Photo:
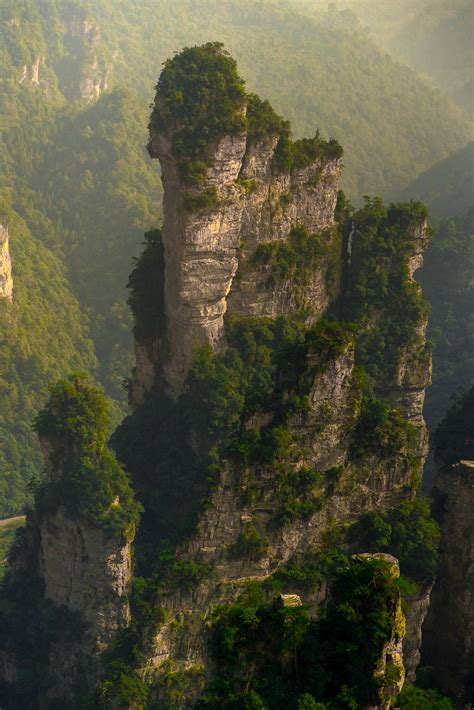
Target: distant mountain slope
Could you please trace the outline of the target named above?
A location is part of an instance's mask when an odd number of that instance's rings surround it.
[[[353,197],[374,191],[391,193],[432,165],[466,143],[471,137],[469,124],[464,114],[417,77],[412,71],[394,61],[363,35],[332,26],[328,21],[315,22],[280,5],[242,0],[183,0],[177,4],[163,0],[114,0],[102,0],[94,5],[94,15],[112,54],[117,51],[113,76],[116,81],[135,86],[149,97],[159,68],[165,58],[182,47],[210,40],[221,40],[237,59],[250,89],[269,98],[277,110],[289,117],[298,133],[308,135],[320,128],[324,135],[337,137],[345,149],[345,187]]]
[[[438,217],[461,216],[465,214],[473,204],[474,186],[474,142],[472,142],[437,164],[410,183],[401,193],[401,199],[408,199],[412,198],[421,200],[428,206],[431,214]]]
[[[348,26],[356,24],[355,19],[379,43],[393,55],[421,74],[425,75],[436,85],[452,97],[454,101],[470,111],[474,110],[474,91],[473,69],[474,57],[473,36],[474,8],[471,0],[394,0],[390,2],[379,2],[373,0],[323,0],[286,0],[296,9],[314,18],[329,9],[330,15],[340,14]]]
[[[474,209],[472,207],[470,213],[464,218],[442,220],[425,255],[425,262],[417,277],[431,306],[431,312],[428,335],[433,344],[433,384],[427,391],[425,406],[425,416],[429,426],[432,430],[446,413],[452,395],[460,388],[468,389],[474,382]]]
[[[474,111],[474,81],[473,77],[474,55],[473,34],[474,8],[471,0],[438,0],[428,4],[413,18],[405,23],[388,43],[388,47],[404,59],[407,63],[418,71],[429,75],[436,84],[450,95],[456,101],[470,111]]]
[[[37,478],[43,466],[36,436],[32,429],[33,418],[42,405],[47,393],[48,383],[71,371],[95,371],[97,364],[92,342],[87,336],[87,323],[74,296],[70,292],[61,262],[30,231],[23,220],[10,208],[7,201],[0,196],[0,210],[4,222],[8,224],[13,268],[13,302],[0,297],[0,517],[22,512],[29,495],[27,485],[32,477]]]

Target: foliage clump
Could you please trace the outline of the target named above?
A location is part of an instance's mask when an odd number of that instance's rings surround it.
[[[289,171],[301,169],[307,167],[318,160],[339,160],[343,154],[343,149],[336,139],[332,138],[326,141],[321,138],[318,130],[313,138],[305,138],[293,141],[291,137],[291,133],[289,123],[286,123],[282,129],[279,141],[276,148],[273,160],[273,164],[278,171]]]
[[[455,706],[451,699],[441,695],[439,692],[433,689],[424,689],[406,684],[396,701],[396,706],[401,710],[412,710],[416,707],[416,710],[454,710]]]
[[[231,557],[240,557],[252,560],[258,560],[265,556],[269,550],[269,546],[267,540],[257,531],[253,525],[249,525],[239,535],[236,542],[229,551]]]
[[[37,417],[35,427],[40,438],[51,451],[48,464],[51,469],[48,477],[39,487],[36,495],[38,511],[55,510],[61,505],[71,517],[81,516],[110,533],[120,533],[132,539],[139,520],[141,506],[134,498],[128,476],[111,451],[107,448],[108,418],[107,400],[100,389],[89,384],[83,375],[71,375],[68,379],[61,380],[51,388],[50,400]]]
[[[271,268],[266,283],[269,288],[291,279],[293,285],[297,287],[307,284],[318,265],[327,265],[327,280],[332,282],[327,285],[334,287],[332,281],[336,281],[338,267],[340,262],[339,243],[336,232],[330,229],[321,234],[309,234],[303,225],[297,225],[291,229],[287,239],[260,243],[252,256],[252,262],[256,265],[264,265]]]
[[[355,456],[359,456],[369,451],[374,452],[382,452],[386,454],[401,453],[410,454],[417,442],[417,430],[415,426],[406,420],[399,409],[369,394],[363,398],[357,426],[353,433],[352,452]]]
[[[224,136],[242,132],[246,125],[244,110],[246,93],[243,80],[239,77],[235,60],[224,50],[220,42],[212,42],[201,46],[186,48],[166,62],[157,85],[157,100],[151,118],[150,129],[172,135],[172,149],[177,160],[183,163],[183,178],[190,184],[198,184],[208,160],[208,149],[212,142]],[[184,161],[191,161],[191,171],[184,165]]]
[[[256,141],[264,139],[273,134],[281,134],[282,130],[289,130],[289,122],[284,119],[276,113],[268,100],[263,100],[256,94],[251,93],[247,95],[247,122],[249,135]]]
[[[366,198],[365,206],[351,217],[351,232],[348,238],[348,260],[343,307],[343,317],[361,324],[361,334],[358,341],[357,358],[359,363],[365,366],[369,374],[376,378],[397,365],[402,353],[412,345],[420,343],[419,325],[426,321],[428,309],[418,284],[409,277],[408,262],[413,253],[414,230],[422,228],[427,216],[426,208],[419,202],[393,204],[386,208],[380,198]],[[420,348],[419,358],[429,357],[429,351]]]
[[[151,230],[145,234],[145,247],[140,256],[135,261],[134,267],[129,277],[128,286],[130,293],[128,300],[134,319],[134,335],[141,341],[153,342],[164,333],[165,325],[164,298],[164,253],[160,229]]]
[[[409,579],[422,584],[433,581],[436,574],[438,562],[438,549],[440,538],[440,527],[430,514],[430,507],[428,501],[420,496],[413,501],[406,501],[399,506],[385,512],[371,512],[362,517],[351,530],[351,534],[357,541],[358,549],[373,552],[388,552],[399,560],[401,573]]]
[[[378,701],[378,686],[374,673],[384,644],[395,634],[396,616],[399,594],[396,577],[385,560],[363,559],[344,563],[335,575],[331,590],[331,601],[321,618],[312,619],[303,605],[286,606],[278,597],[269,599],[263,587],[255,583],[250,584],[235,604],[217,609],[214,615],[212,646],[217,669],[216,678],[204,694],[200,707],[212,708],[223,702],[246,708],[251,694],[261,704],[248,707],[278,708],[287,705],[300,708],[361,707]]]

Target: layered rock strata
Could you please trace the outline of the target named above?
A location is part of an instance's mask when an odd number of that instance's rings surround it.
[[[297,557],[321,548],[330,529],[345,529],[371,510],[386,510],[413,496],[415,474],[426,452],[426,436],[422,413],[424,390],[430,375],[430,361],[424,342],[426,318],[409,322],[416,334],[410,346],[398,352],[397,369],[376,382],[377,391],[400,410],[414,428],[412,449],[354,451],[354,439],[364,392],[354,360],[354,337],[337,351],[309,353],[301,376],[307,386],[308,408],[287,418],[291,447],[289,462],[275,461],[273,465],[237,465],[231,460],[225,461],[197,521],[194,532],[176,548],[178,559],[212,569],[212,575],[188,591],[182,589],[166,597],[167,620],[147,636],[146,662],[140,672],[148,682],[156,682],[169,671],[204,668],[208,674],[212,665],[206,641],[207,620],[213,608],[236,598],[249,580],[263,582]],[[318,156],[300,168],[282,169],[275,159],[280,138],[276,131],[256,140],[249,131],[220,137],[209,148],[205,180],[198,189],[204,192],[211,189],[217,201],[210,206],[191,210],[186,198],[190,187],[183,182],[179,159],[174,152],[174,134],[151,116],[150,154],[161,161],[164,191],[164,313],[165,331],[162,342],[136,338],[137,359],[132,401],[137,408],[158,385],[175,399],[182,393],[196,344],[208,343],[217,354],[226,350],[225,315],[277,318],[297,311],[308,326],[317,322],[341,293],[340,275],[342,256],[341,236],[334,221],[341,159]],[[303,279],[293,270],[275,279],[274,245],[289,244],[297,227],[309,235],[320,234],[320,253]],[[285,501],[279,493],[282,469],[289,480],[305,467],[322,474],[307,492],[313,511],[278,524]],[[403,245],[408,257],[408,279],[421,264],[421,256],[428,239],[425,218],[407,226]],[[259,555],[235,552],[249,531],[263,543]],[[249,429],[277,425],[274,411],[265,411],[243,426]],[[302,595],[302,602],[316,608],[326,601],[328,588],[323,585],[315,593]],[[403,683],[403,672],[380,704],[387,709]],[[386,653],[401,665],[401,634]],[[413,674],[419,640],[413,628],[410,669]],[[369,314],[372,325],[385,318],[390,307]],[[154,112],[160,114],[163,98],[158,90]],[[330,273],[335,254],[336,267],[332,284]],[[166,490],[161,503],[166,507]],[[270,258],[259,259],[263,251]]]
[[[302,223],[310,233],[326,231],[324,239],[329,249],[337,237],[329,228],[333,227],[341,159],[317,159],[301,169],[278,170],[272,161],[279,138],[275,132],[257,142],[246,132],[222,137],[209,149],[205,181],[200,187],[201,192],[213,189],[217,198],[215,209],[189,211],[184,197],[188,189],[180,176],[179,163],[172,150],[173,136],[159,131],[152,122],[149,149],[151,157],[160,159],[164,192],[163,208],[164,216],[163,239],[165,254],[165,288],[166,350],[161,350],[161,364],[168,389],[175,396],[181,392],[195,343],[209,342],[216,351],[225,348],[224,316],[227,312],[274,317],[291,311],[305,303],[310,305],[312,320],[317,319],[328,306],[330,298],[327,280],[328,258],[323,258],[307,283],[294,294],[288,280],[272,287],[267,284],[268,270],[256,267],[251,258],[261,244],[286,240],[292,228]],[[141,369],[137,368],[136,390],[142,392],[151,386],[149,375],[145,373],[141,382]],[[157,107],[158,111],[161,97],[157,94]]]

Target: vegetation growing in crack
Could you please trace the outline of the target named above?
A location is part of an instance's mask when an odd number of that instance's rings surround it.
[[[415,426],[406,420],[400,409],[378,399],[370,391],[362,400],[361,410],[356,428],[353,433],[352,454],[356,458],[368,452],[383,452],[387,454],[404,453],[409,455],[417,444],[418,432]]]
[[[423,336],[419,330],[426,320],[428,309],[418,284],[409,278],[408,260],[413,251],[413,232],[422,227],[427,217],[426,208],[419,202],[393,204],[386,208],[380,198],[366,198],[364,207],[351,216],[351,234],[349,238],[349,261],[346,271],[346,287],[342,309],[344,318],[360,323],[362,330],[358,340],[357,361],[365,366],[369,374],[375,378],[380,377],[390,368],[395,368],[403,354],[410,346],[416,345],[420,351],[416,354],[421,364],[425,364],[430,356],[429,348],[419,348]],[[416,362],[411,366],[416,371]]]
[[[326,279],[329,292],[333,297],[339,281],[340,257],[340,242],[337,231],[331,228],[320,234],[309,234],[301,224],[292,228],[287,239],[261,243],[252,256],[251,261],[256,266],[262,265],[268,267],[267,287],[271,288],[287,280],[291,280],[292,288],[298,293],[299,288],[308,284],[318,267],[324,266],[326,273]]]

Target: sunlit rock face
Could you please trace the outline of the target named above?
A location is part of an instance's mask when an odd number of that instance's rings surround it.
[[[7,300],[12,301],[13,295],[13,288],[12,265],[9,243],[9,234],[7,224],[0,222],[0,297],[6,298]]]
[[[341,158],[320,156],[301,167],[284,168],[276,161],[279,134],[271,130],[255,139],[248,130],[222,136],[208,146],[205,175],[197,189],[184,181],[182,167],[173,147],[179,124],[166,127],[157,119],[163,99],[158,88],[150,126],[149,154],[160,161],[164,189],[163,264],[165,326],[158,339],[147,339],[143,333],[135,337],[136,364],[131,400],[136,409],[160,388],[177,400],[185,387],[195,345],[206,343],[218,354],[226,351],[226,317],[265,317],[272,319],[298,312],[308,327],[317,324],[345,291],[344,272],[350,271],[350,255],[344,253],[343,240],[336,218]],[[158,682],[169,667],[182,669],[201,668],[207,680],[212,667],[207,638],[213,608],[236,599],[249,581],[263,582],[294,559],[320,547],[334,526],[349,527],[368,511],[386,511],[414,495],[414,460],[421,463],[426,453],[426,432],[422,415],[424,390],[430,378],[430,357],[425,348],[426,317],[412,323],[414,336],[410,345],[397,350],[396,368],[382,372],[376,383],[377,395],[396,407],[414,428],[413,451],[369,451],[360,456],[354,455],[354,434],[361,411],[363,395],[355,359],[355,341],[350,339],[336,352],[308,353],[302,374],[308,391],[306,409],[287,418],[292,459],[284,474],[290,476],[306,468],[322,472],[321,480],[313,485],[314,510],[281,526],[277,521],[282,509],[280,463],[269,466],[225,461],[199,513],[193,531],[178,545],[177,556],[185,562],[210,567],[213,575],[190,588],[168,594],[166,619],[150,635],[141,676]],[[393,670],[391,683],[382,684],[379,708],[391,708],[405,678],[402,647],[405,625],[399,603],[394,611],[394,634],[382,652],[377,672],[384,677],[387,665]],[[275,264],[264,255],[277,253],[278,245],[289,245],[298,226],[311,235],[320,235],[320,252],[303,277],[293,269],[275,277]],[[406,229],[403,239],[409,265],[402,277],[411,282],[429,238],[425,218]],[[420,629],[427,602],[417,599],[411,614],[407,655],[411,677],[419,659]],[[248,530],[265,543],[258,556],[234,553]],[[314,611],[328,603],[328,585],[323,583],[315,593],[301,593],[301,601]],[[163,517],[178,517],[189,501],[175,501],[165,490],[161,501]],[[271,425],[275,412],[265,410],[243,425],[247,430]],[[212,193],[211,204],[196,206],[188,198]],[[384,309],[370,314],[368,328],[387,316]],[[397,560],[387,556],[396,576],[399,572]]]
[[[179,166],[172,149],[173,134],[161,132],[152,123],[149,148],[151,156],[160,160],[164,192],[163,208],[164,216],[163,239],[165,254],[165,314],[167,325],[167,350],[161,353],[164,377],[170,392],[176,395],[182,390],[194,344],[208,342],[217,351],[225,346],[224,319],[225,313],[242,313],[250,315],[275,317],[293,311],[297,305],[308,302],[313,322],[327,308],[330,299],[327,283],[328,259],[323,259],[306,284],[295,293],[289,280],[269,287],[265,269],[255,267],[251,257],[262,243],[288,239],[291,228],[299,224],[310,233],[327,231],[325,239],[337,249],[335,234],[330,229],[333,225],[341,165],[339,160],[318,159],[306,167],[287,171],[276,170],[272,160],[279,137],[274,134],[255,142],[246,132],[222,137],[212,145],[207,156],[208,166],[204,182],[198,189],[202,193],[211,188],[216,193],[216,206],[205,209],[193,210],[186,206],[186,194],[189,190],[180,176]],[[137,366],[137,390],[143,391],[147,377]],[[158,92],[155,105],[159,108],[161,98]]]

